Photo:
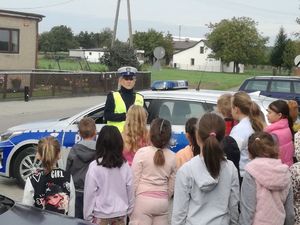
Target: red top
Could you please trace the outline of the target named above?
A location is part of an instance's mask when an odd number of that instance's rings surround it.
[[[228,136],[230,133],[232,129],[238,122],[236,121],[232,118],[224,118],[226,130],[225,128],[225,136]]]

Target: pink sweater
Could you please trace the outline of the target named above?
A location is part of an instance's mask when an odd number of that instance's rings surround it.
[[[253,225],[275,225],[284,224],[286,215],[284,205],[286,201],[290,188],[290,184],[291,180],[288,166],[281,163],[281,161],[276,159],[264,158],[255,158],[246,165],[245,170],[255,179],[256,185],[256,208],[254,217],[253,221]]]
[[[279,153],[281,161],[289,166],[293,165],[294,147],[292,139],[292,135],[291,131],[289,127],[288,120],[286,119],[281,119],[265,128],[265,131],[272,134],[275,134],[278,140],[279,148]]]
[[[165,157],[165,166],[155,166],[153,159],[154,155],[157,150],[158,149],[152,146],[148,146],[143,148],[142,148],[137,151],[133,160],[132,166],[134,182],[134,190],[135,196],[145,192],[167,192],[170,198],[173,194],[174,190],[174,185],[176,169],[176,164],[175,153],[168,149],[162,149]]]

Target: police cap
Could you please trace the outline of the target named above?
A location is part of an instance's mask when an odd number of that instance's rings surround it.
[[[133,67],[127,66],[123,67],[122,67],[118,69],[117,73],[121,76],[133,76],[137,73],[137,69]]]

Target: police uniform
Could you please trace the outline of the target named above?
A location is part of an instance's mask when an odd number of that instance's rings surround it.
[[[105,119],[106,120],[108,125],[112,125],[117,127],[118,128],[120,132],[122,132],[124,127],[126,118],[126,114],[128,110],[131,105],[137,105],[144,106],[144,101],[143,96],[138,93],[136,93],[131,89],[126,89],[126,88],[122,86],[119,90],[114,92],[110,92],[107,96],[105,107],[104,115]],[[123,67],[118,70],[118,73],[122,76],[134,76],[137,71],[135,68],[131,67]]]

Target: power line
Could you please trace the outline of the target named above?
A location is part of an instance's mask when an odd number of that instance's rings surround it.
[[[18,10],[22,9],[20,10],[36,9],[40,9],[52,7],[63,5],[67,4],[71,2],[75,1],[77,0],[68,0],[63,2],[52,4],[40,6],[30,7],[19,7],[9,8],[5,8],[3,9],[10,10]]]

